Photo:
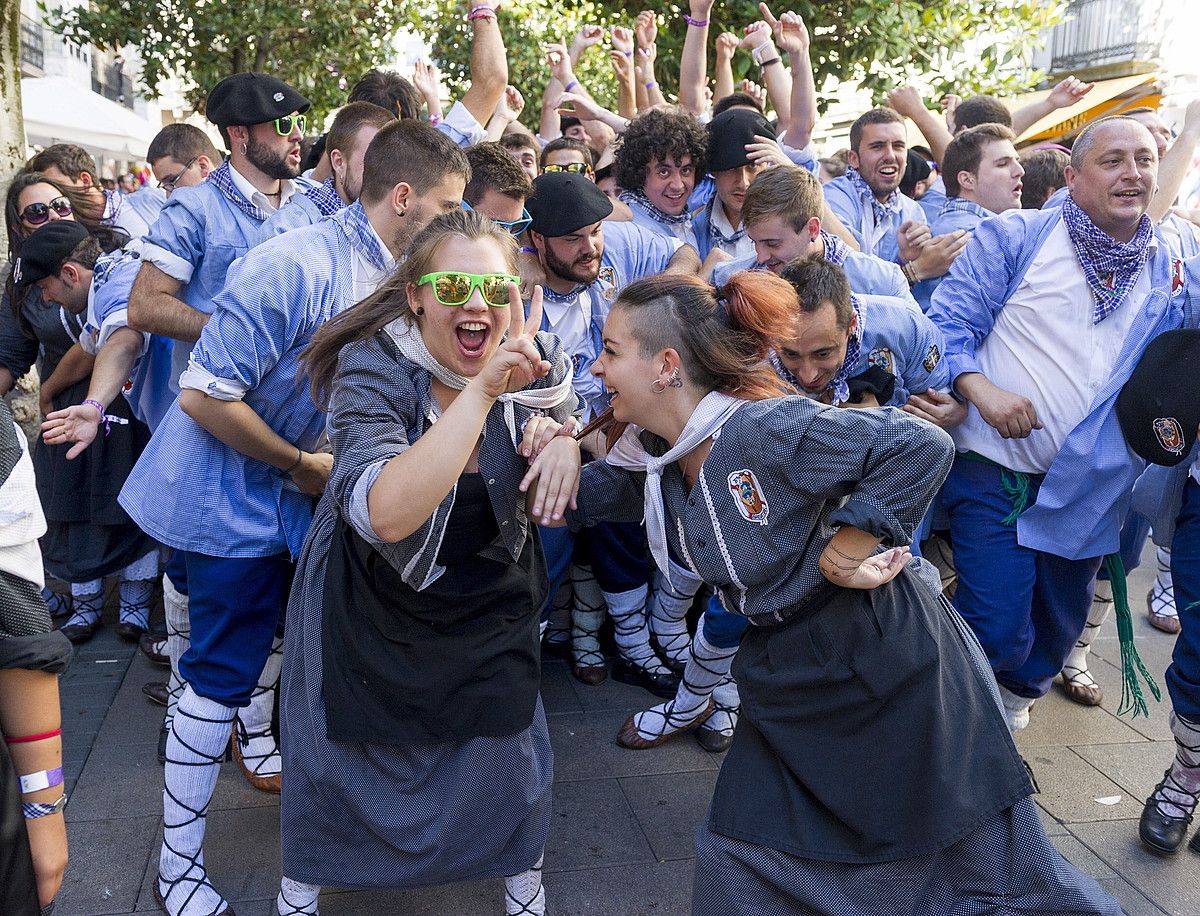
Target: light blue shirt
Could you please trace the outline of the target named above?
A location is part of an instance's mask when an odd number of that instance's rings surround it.
[[[846,254],[842,267],[847,276],[852,292],[857,295],[885,296],[904,300],[912,310],[920,311],[901,269],[897,265],[873,256],[850,250]],[[714,267],[711,280],[715,287],[723,286],[736,271],[766,269],[756,260],[756,256],[750,255],[742,258],[720,263]]]
[[[863,315],[864,324],[858,364],[851,369],[850,376],[855,376],[876,365],[896,377],[896,384],[892,399],[880,406],[901,406],[907,402],[911,394],[935,389],[945,391],[949,386],[949,373],[944,358],[945,338],[932,321],[905,301],[893,297],[864,295],[856,297]]]
[[[903,194],[899,195],[899,209],[889,211],[886,223],[875,227],[872,208],[849,179],[843,176],[824,184],[824,191],[826,200],[831,209],[857,240],[861,251],[894,263],[899,263],[900,257],[896,234],[900,226],[906,222],[927,222],[925,212],[918,203]]]
[[[346,227],[348,215],[354,208],[256,247],[231,269],[227,286],[214,301],[215,310],[192,353],[192,362],[211,378],[209,394],[222,400],[242,399],[282,438],[305,451],[314,451],[324,438],[325,417],[312,403],[298,357],[318,326],[355,303],[354,262],[361,244]],[[297,557],[312,517],[313,499],[299,492],[286,475],[223,444],[182,411],[176,400],[127,479],[119,498],[121,504],[142,529],[169,546],[212,556],[237,557],[271,556],[286,551]]]
[[[1137,310],[1109,380],[1099,388],[1085,417],[1070,431],[1046,473],[1036,501],[1017,521],[1018,542],[1026,547],[1072,559],[1093,558],[1118,551],[1121,523],[1128,509],[1134,482],[1146,466],[1125,443],[1115,412],[1115,400],[1150,340],[1168,329],[1195,325],[1195,316],[1185,316],[1186,299],[1181,287],[1173,286],[1173,258],[1161,240],[1148,267],[1151,292],[1143,302],[1129,301],[1123,307]],[[983,221],[935,293],[929,315],[946,337],[946,360],[952,385],[959,374],[981,371],[974,352],[990,332],[997,316],[1020,284],[1035,254],[1061,219],[1061,209],[1039,210],[1014,210]]]
[[[97,348],[102,348],[114,330],[128,326],[127,314],[129,295],[142,262],[136,256],[121,252],[98,259],[93,275],[92,290],[84,333],[91,336]],[[173,340],[167,337],[143,332],[144,349],[135,361],[124,394],[135,417],[144,423],[153,431],[163,419],[175,399],[171,386]]]
[[[205,180],[198,185],[175,190],[147,234],[135,247],[142,259],[182,283],[178,298],[199,312],[210,315],[214,309],[214,301],[224,286],[230,265],[255,244],[262,221],[251,216],[229,199],[215,184]],[[174,363],[171,378],[172,392],[178,393],[177,379],[187,367],[189,349],[184,343],[174,348]]]
[[[306,193],[296,193],[288,203],[271,214],[259,228],[255,244],[259,244],[291,230],[314,224],[323,217],[322,212]]]

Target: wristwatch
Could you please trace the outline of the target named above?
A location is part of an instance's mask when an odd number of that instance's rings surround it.
[[[59,813],[65,808],[69,797],[64,793],[58,800],[53,803],[23,803],[22,806],[23,815],[26,820],[35,819]]]

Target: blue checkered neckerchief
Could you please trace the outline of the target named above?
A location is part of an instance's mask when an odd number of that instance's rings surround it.
[[[875,193],[856,168],[847,167],[845,175],[864,202],[869,202],[874,215],[876,224],[881,224],[887,222],[892,214],[901,212],[901,194],[898,188],[892,191],[885,202],[881,203],[877,200]]]
[[[842,266],[850,249],[840,238],[822,229],[820,235],[824,245],[824,261],[836,266]]]
[[[313,187],[304,192],[305,196],[316,205],[322,216],[329,216],[334,214],[345,207],[345,203],[335,189],[334,180],[332,177],[321,184]]]
[[[747,234],[743,223],[730,236],[726,236],[719,227],[714,217],[715,213],[715,208],[719,203],[719,197],[714,193],[708,205],[708,228],[711,247],[718,248],[724,245],[736,245]]]
[[[136,253],[127,252],[121,249],[117,249],[112,252],[104,254],[98,257],[93,267],[92,284],[93,291],[99,290],[108,280],[113,268],[127,258],[137,258]]]
[[[547,285],[542,286],[543,299],[546,301],[561,304],[575,301],[577,298],[590,284],[577,286],[570,292],[563,294],[557,293]]]
[[[977,203],[961,197],[948,197],[939,212],[939,217],[954,212],[966,212],[982,219],[992,217],[993,213]]]
[[[642,190],[625,190],[620,192],[619,199],[632,207],[637,207],[656,221],[665,225],[677,225],[689,222],[692,218],[691,212],[686,211],[676,216],[667,214],[652,203]]]
[[[845,403],[849,398],[848,378],[859,361],[865,324],[865,316],[857,297],[851,296],[851,302],[856,320],[854,332],[850,334],[845,357],[837,372],[821,393],[828,392],[832,395],[830,403],[835,406]],[[781,379],[792,385],[801,393],[809,397],[817,397],[805,390],[783,363],[776,352],[772,350],[769,361]]]
[[[1062,213],[1074,251],[1079,260],[1089,287],[1095,298],[1093,323],[1099,323],[1122,305],[1136,283],[1137,278],[1149,255],[1149,245],[1153,237],[1153,226],[1148,216],[1143,214],[1133,238],[1127,243],[1119,242],[1098,228],[1068,193],[1062,207]]]
[[[244,197],[242,193],[237,187],[232,177],[232,167],[229,160],[225,161],[208,175],[206,181],[210,182],[215,185],[228,200],[249,217],[261,223],[265,221],[269,215]]]
[[[355,203],[342,209],[330,217],[345,233],[353,246],[363,253],[372,265],[383,272],[390,268],[389,259],[366,215],[360,202]]]

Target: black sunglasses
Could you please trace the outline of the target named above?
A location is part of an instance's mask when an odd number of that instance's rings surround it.
[[[35,226],[39,226],[48,221],[51,208],[60,217],[67,217],[73,215],[73,208],[69,200],[64,196],[60,196],[47,203],[36,202],[30,204],[21,211],[20,218],[29,224]]]

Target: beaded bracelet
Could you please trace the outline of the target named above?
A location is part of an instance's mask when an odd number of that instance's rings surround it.
[[[708,19],[700,20],[695,19],[688,14],[684,14],[684,20],[689,26],[696,27],[706,27],[710,24]]]

